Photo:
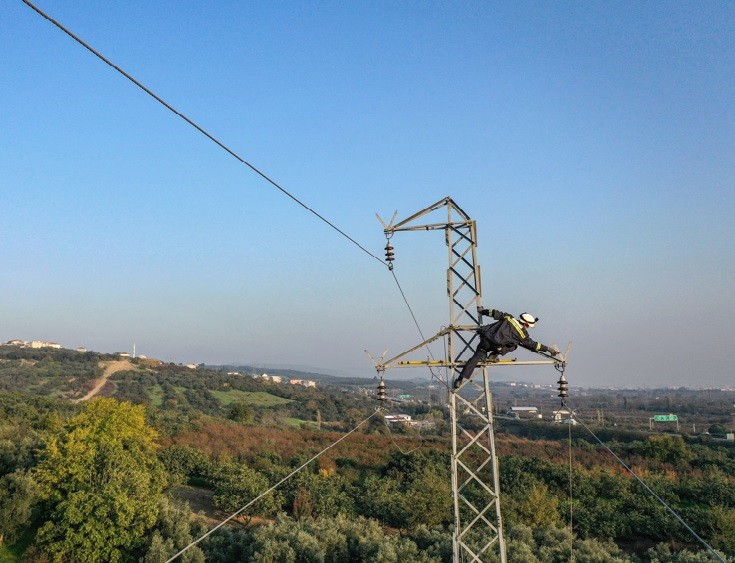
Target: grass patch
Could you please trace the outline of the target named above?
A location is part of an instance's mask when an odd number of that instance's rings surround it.
[[[256,392],[249,392],[238,390],[220,391],[222,390],[210,390],[210,392],[223,406],[227,406],[233,403],[240,402],[249,405],[259,407],[269,407],[289,403],[293,400],[275,396],[269,393],[260,391]]]
[[[288,426],[296,428],[300,428],[302,423],[307,423],[311,425],[315,430],[317,427],[316,422],[295,418],[289,417],[285,419]]]
[[[164,397],[163,388],[157,384],[147,391],[148,396],[151,403],[154,407],[162,407]]]

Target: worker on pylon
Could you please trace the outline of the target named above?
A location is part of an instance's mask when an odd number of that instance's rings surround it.
[[[481,326],[477,331],[480,341],[474,353],[466,363],[453,385],[454,391],[461,386],[463,380],[470,379],[474,370],[479,362],[487,358],[491,362],[498,362],[498,357],[515,350],[519,345],[531,351],[547,353],[553,356],[559,355],[559,350],[553,346],[547,346],[532,340],[529,336],[527,329],[535,326],[539,319],[526,312],[522,313],[518,319],[507,313],[495,309],[489,310],[478,306],[478,314],[492,317],[498,322]]]

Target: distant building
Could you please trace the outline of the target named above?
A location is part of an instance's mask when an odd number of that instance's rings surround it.
[[[397,414],[384,415],[385,422],[390,426],[398,424],[420,429],[430,429],[435,427],[435,423],[431,421],[421,420],[412,420],[411,415]]]
[[[282,377],[277,375],[272,375],[271,377],[270,375],[270,380],[275,383],[281,383],[282,381]]]
[[[577,424],[577,421],[572,418],[572,411],[563,408],[556,411],[554,411],[554,422],[562,422],[565,424]],[[573,422],[566,422],[570,420]]]
[[[47,341],[26,341],[18,339],[7,341],[6,345],[16,346],[26,348],[31,348],[36,349],[45,348],[62,349],[63,347],[59,344],[55,342]]]
[[[554,411],[553,416],[553,422],[562,422],[567,419],[571,418],[572,413],[569,409],[563,408],[558,409],[560,410]]]
[[[47,348],[60,349],[63,347],[59,344],[54,342],[46,341],[31,341],[25,343],[25,347],[29,347],[34,349]]]
[[[436,426],[435,422],[431,421],[423,420],[413,420],[408,424],[413,428],[417,428],[420,430],[424,429],[429,430],[427,429],[432,429]]]
[[[389,426],[395,424],[401,424],[410,425],[412,420],[411,416],[402,414],[388,414],[384,415],[384,419]]]
[[[541,416],[539,412],[537,407],[531,406],[515,406],[511,407],[507,414],[512,416],[515,418],[540,418]]]
[[[315,388],[317,386],[316,381],[311,380],[295,379],[290,379],[289,382],[292,385],[302,385],[302,386]]]

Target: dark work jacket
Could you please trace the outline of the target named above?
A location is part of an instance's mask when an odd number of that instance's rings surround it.
[[[528,333],[517,319],[506,313],[494,309],[490,311],[490,316],[498,321],[489,325],[483,325],[477,331],[485,342],[480,344],[490,344],[490,347],[484,346],[492,351],[503,353],[515,350],[519,345],[534,352],[547,352],[548,348],[544,345],[533,340],[529,337]]]

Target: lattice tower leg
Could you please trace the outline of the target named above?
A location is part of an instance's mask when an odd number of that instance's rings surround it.
[[[499,552],[501,563],[507,563],[505,542],[503,532],[500,504],[498,462],[495,449],[493,421],[492,396],[489,386],[488,367],[484,367],[482,374],[482,384],[472,382],[465,385],[461,392],[451,394],[450,403],[452,430],[452,447],[451,470],[455,520],[455,527],[453,535],[453,561],[483,563],[493,551]]]

